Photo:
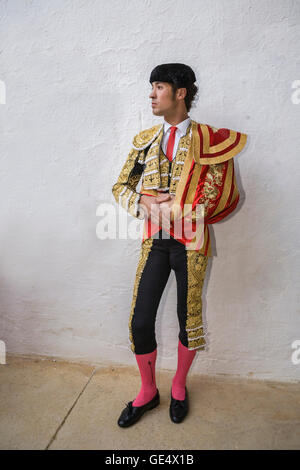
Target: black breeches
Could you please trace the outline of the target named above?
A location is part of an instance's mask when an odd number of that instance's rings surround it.
[[[183,345],[191,349],[197,349],[204,348],[205,344],[202,320],[202,305],[201,292],[207,264],[207,257],[195,251],[187,250],[184,245],[172,237],[164,238],[165,234],[162,230],[153,238],[147,239],[142,243],[139,261],[137,269],[133,295],[131,313],[129,322],[130,338],[132,344],[131,349],[136,354],[145,354],[154,351],[157,346],[155,335],[155,326],[156,316],[160,300],[172,269],[174,270],[177,284],[177,313],[179,325],[179,338]]]

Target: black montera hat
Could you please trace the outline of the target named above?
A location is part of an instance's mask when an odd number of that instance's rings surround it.
[[[167,64],[162,64],[155,67],[152,71],[150,77],[150,83],[156,81],[167,82],[176,84],[178,88],[182,87],[186,87],[192,84],[196,81],[196,77],[192,69],[188,66],[184,64],[178,63],[169,63]]]

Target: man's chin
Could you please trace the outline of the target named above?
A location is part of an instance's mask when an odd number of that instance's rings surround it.
[[[163,115],[163,113],[159,110],[154,107],[153,109],[152,107],[152,111],[154,115],[159,116]]]

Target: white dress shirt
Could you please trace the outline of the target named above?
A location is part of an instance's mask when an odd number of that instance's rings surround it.
[[[177,129],[175,133],[175,139],[172,158],[173,159],[175,158],[179,141],[181,137],[185,135],[187,131],[187,129],[191,121],[191,117],[188,117],[188,118],[176,125]],[[161,145],[162,145],[162,149],[165,155],[166,155],[169,136],[170,136],[170,129],[172,126],[172,124],[169,124],[165,119],[164,121],[164,132]]]

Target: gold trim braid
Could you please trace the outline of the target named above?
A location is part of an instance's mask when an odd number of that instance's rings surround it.
[[[195,349],[203,349],[206,345],[205,337],[206,333],[203,323],[202,316],[202,288],[205,277],[208,260],[208,257],[195,250],[187,250],[187,263],[188,283],[187,312],[186,329],[188,337],[188,349],[192,350]]]
[[[143,241],[141,247],[138,264],[136,272],[133,294],[131,309],[128,326],[129,328],[129,339],[131,343],[131,349],[134,354],[135,350],[133,341],[132,330],[131,324],[134,313],[136,302],[138,290],[142,274],[152,247],[154,239],[150,238]]]

